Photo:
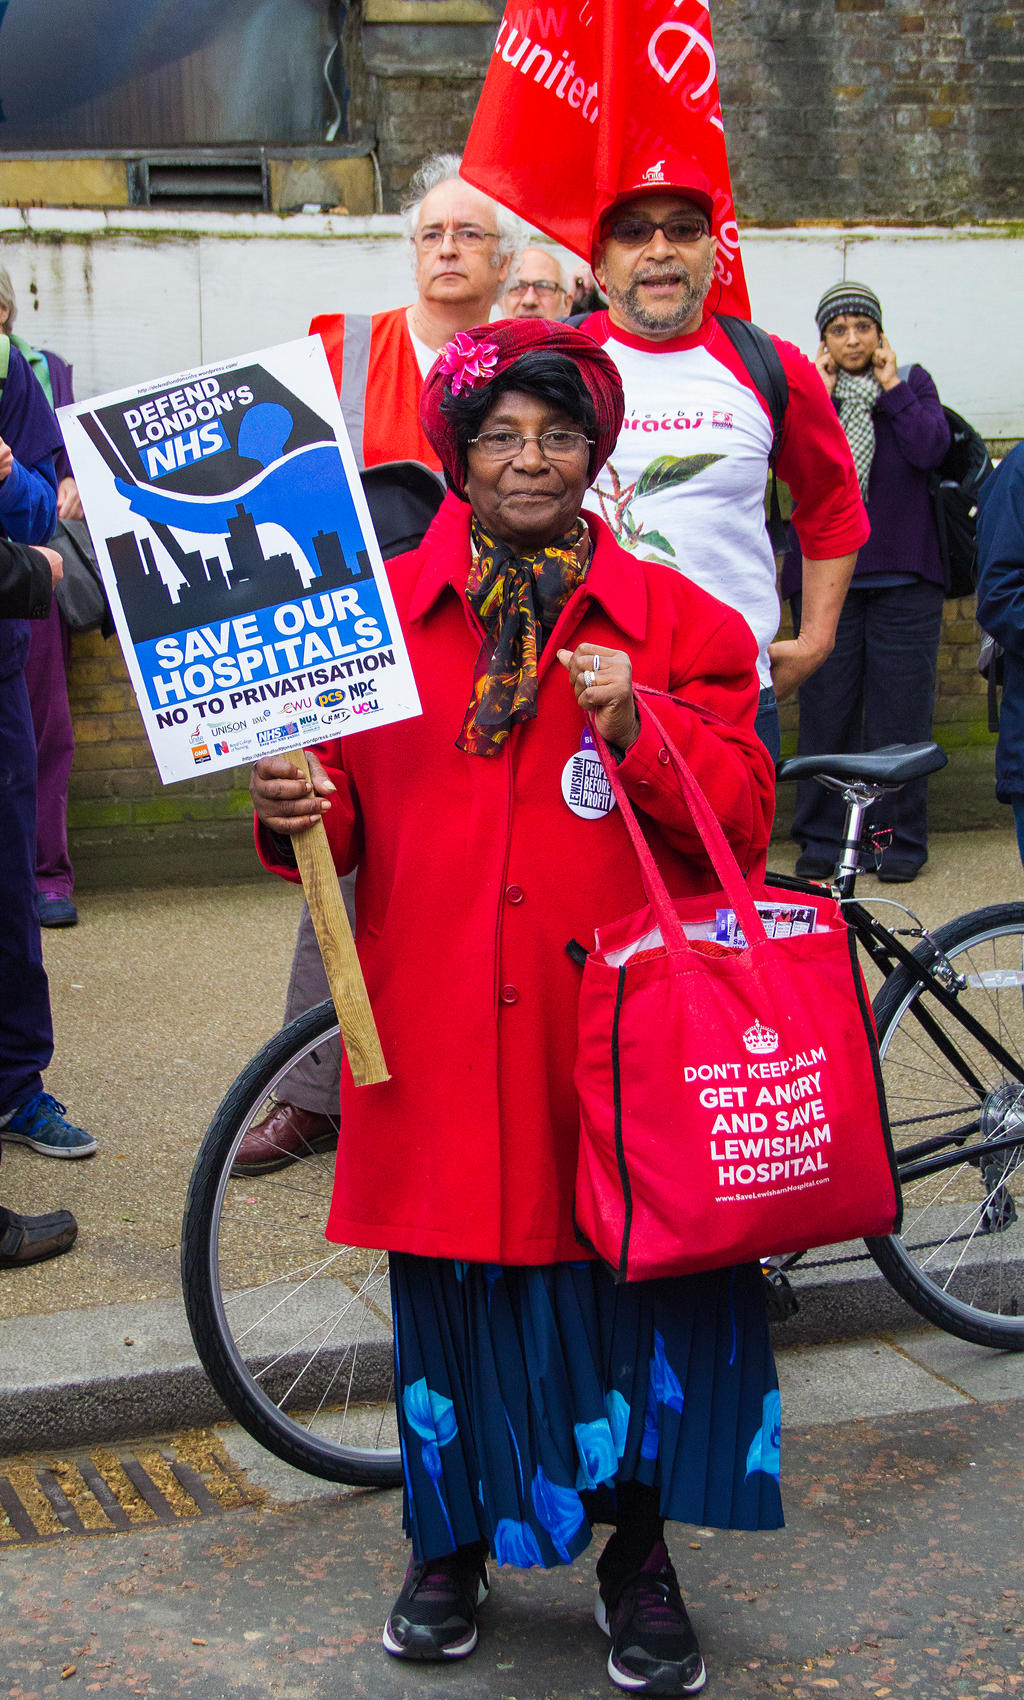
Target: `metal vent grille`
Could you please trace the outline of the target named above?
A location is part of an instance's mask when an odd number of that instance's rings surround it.
[[[167,1525],[262,1501],[262,1495],[248,1485],[243,1474],[230,1463],[217,1436],[207,1429],[179,1435],[172,1440],[142,1443],[129,1447],[102,1447],[61,1456],[25,1457],[0,1463],[0,1553],[15,1545],[118,1532],[155,1525]]]
[[[263,151],[246,156],[219,154],[209,157],[142,158],[136,166],[133,200],[137,205],[182,210],[213,211],[264,211],[269,205],[269,181]]]

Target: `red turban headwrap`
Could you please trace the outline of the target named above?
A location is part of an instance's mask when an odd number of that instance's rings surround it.
[[[438,455],[451,487],[463,497],[463,468],[454,421],[443,414],[440,407],[445,393],[458,394],[464,389],[485,387],[527,353],[542,351],[564,355],[576,365],[592,399],[596,415],[596,440],[593,463],[594,475],[612,453],[625,415],[621,377],[612,360],[594,340],[579,330],[558,322],[526,318],[496,321],[459,334],[444,347],[425,378],[420,404],[420,417],[423,429]]]

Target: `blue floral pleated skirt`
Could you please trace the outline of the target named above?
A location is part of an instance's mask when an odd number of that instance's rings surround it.
[[[658,1490],[663,1517],[700,1526],[752,1530],[780,1527],[780,1401],[759,1268],[749,1265],[693,1276],[617,1286],[599,1262],[571,1262],[535,1267],[486,1265],[392,1253],[390,1261],[398,1380],[398,1410],[405,1482],[405,1525],[419,1561],[483,1540],[498,1564],[548,1567],[573,1560],[590,1542],[592,1522],[614,1522],[616,1481],[636,1480]]]

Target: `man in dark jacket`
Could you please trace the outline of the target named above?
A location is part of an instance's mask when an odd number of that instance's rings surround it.
[[[996,759],[996,790],[998,799],[1013,806],[1019,849],[1024,863],[1024,442],[1010,452],[983,485],[978,501],[978,588],[977,617],[980,625],[1002,646],[1004,675]]]
[[[53,590],[61,575],[61,558],[55,551],[43,548],[27,548],[0,538],[0,622],[47,618]],[[0,1268],[29,1264],[70,1249],[78,1232],[72,1213],[62,1210],[35,1217],[23,1216],[0,1205]],[[8,971],[16,965],[4,962],[5,973],[0,991],[0,1046],[6,1054],[8,999],[16,993],[17,983]],[[5,852],[7,832],[3,829]]]
[[[30,637],[26,612],[44,619],[49,613],[50,597],[39,600],[38,560],[28,609],[14,597],[14,617],[0,607],[0,768],[5,780],[0,822],[0,1050],[0,1144],[22,1144],[42,1155],[67,1159],[86,1157],[96,1149],[96,1139],[66,1119],[64,1106],[43,1090],[42,1075],[53,1055],[53,1034],[48,983],[43,965],[35,880],[36,810],[36,767],[35,742],[24,669]],[[22,354],[3,337],[0,341],[5,376],[0,396],[0,540],[42,545],[51,534],[56,519],[57,485],[53,456],[62,443],[54,414]],[[65,1243],[33,1243],[8,1216],[0,1222],[0,1267],[29,1261],[68,1248],[67,1223],[61,1231]]]

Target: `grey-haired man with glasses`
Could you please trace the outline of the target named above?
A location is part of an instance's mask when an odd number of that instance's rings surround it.
[[[382,311],[370,317],[333,312],[314,317],[309,331],[322,337],[359,468],[401,460],[419,461],[439,472],[440,463],[418,420],[421,383],[441,347],[460,332],[487,321],[508,274],[520,227],[510,213],[459,177],[459,156],[439,153],[426,160],[413,178],[404,210],[416,295],[410,305]],[[235,1174],[262,1174],[333,1149],[338,1139],[340,1047],[289,1075],[289,1099],[278,1099],[267,1114],[249,1130],[236,1153]],[[328,988],[308,909],[303,906],[285,1006],[286,1022],[328,996]],[[351,921],[353,875],[341,882]]]
[[[545,248],[531,247],[522,251],[514,263],[510,279],[500,304],[503,316],[509,318],[542,318],[550,320],[563,320],[568,316],[572,298],[566,288],[562,268],[556,257]]]

